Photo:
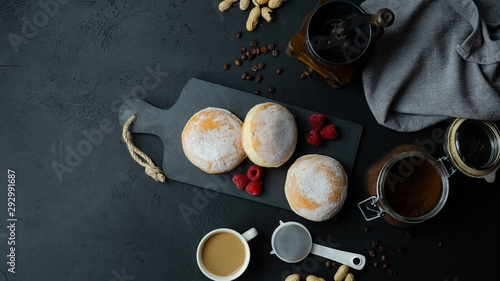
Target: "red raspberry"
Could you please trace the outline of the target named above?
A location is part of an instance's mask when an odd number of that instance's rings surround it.
[[[254,181],[250,181],[246,187],[246,190],[250,195],[255,196],[259,194],[260,194],[262,186],[262,180],[260,179]]]
[[[307,138],[307,142],[312,145],[318,147],[319,147],[323,145],[324,141],[319,132],[315,130],[311,130],[308,135]]]
[[[246,187],[250,180],[248,177],[246,173],[241,173],[239,174],[235,174],[232,179],[232,180],[236,185],[238,189],[242,189]]]
[[[339,135],[337,131],[336,130],[336,126],[334,125],[328,125],[322,129],[320,133],[321,137],[322,137],[327,140],[331,140],[336,139]]]
[[[312,130],[318,131],[318,132],[324,127],[325,121],[325,116],[321,114],[314,114],[309,117],[309,119]]]
[[[260,179],[262,172],[262,170],[260,166],[256,165],[251,165],[253,166],[250,166],[247,172],[247,175],[250,180],[254,181]]]

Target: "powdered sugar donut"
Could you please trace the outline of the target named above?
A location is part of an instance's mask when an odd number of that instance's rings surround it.
[[[186,124],[182,133],[182,146],[185,154],[189,161],[202,170],[208,173],[222,173],[233,169],[243,161],[246,155],[242,147],[241,135],[242,125],[242,121],[227,110],[219,108],[209,107],[194,114]]]
[[[347,176],[341,164],[336,160],[330,157],[322,155],[313,154],[303,156],[296,160],[289,169],[287,174],[285,186],[285,195],[292,210],[297,214],[307,219],[314,221],[323,221],[331,218],[340,211],[344,204],[347,194]]]
[[[298,130],[294,117],[284,106],[270,102],[266,102],[255,106],[248,112],[245,118],[242,130],[242,137],[243,147],[250,160],[255,164],[264,167],[278,167],[285,163],[292,155],[296,147]]]

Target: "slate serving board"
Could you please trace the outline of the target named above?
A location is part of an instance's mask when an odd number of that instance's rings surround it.
[[[289,105],[249,93],[193,78],[186,83],[176,103],[168,109],[159,109],[139,99],[131,99],[124,102],[119,111],[119,121],[122,127],[132,114],[139,116],[130,129],[134,133],[154,134],[160,137],[164,146],[163,164],[162,169],[168,180],[173,180],[220,192],[277,207],[290,210],[284,192],[284,187],[287,170],[298,157],[308,154],[321,154],[336,158],[342,165],[349,176],[352,169],[363,129],[361,125],[325,114],[328,124],[335,124],[339,131],[340,137],[332,141],[326,141],[324,146],[317,148],[310,145],[306,142],[306,136],[310,130],[309,116],[318,113],[295,106]],[[181,134],[186,123],[195,113],[207,107],[217,107],[227,109],[243,121],[248,111],[257,104],[269,101],[282,104],[293,114],[296,120],[299,134],[296,150],[290,160],[279,168],[263,168],[263,188],[260,196],[252,196],[243,190],[238,190],[232,182],[232,176],[237,173],[245,172],[252,163],[247,159],[235,169],[229,172],[220,174],[209,174],[202,171],[192,164],[183,153],[181,141]]]

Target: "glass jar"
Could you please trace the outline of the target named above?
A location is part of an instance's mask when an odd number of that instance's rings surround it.
[[[421,148],[415,145],[402,145],[395,148],[379,161],[370,167],[365,177],[365,188],[370,197],[357,204],[367,221],[382,217],[389,223],[398,227],[405,227],[422,222],[434,216],[443,208],[448,196],[449,188],[449,177],[457,171],[474,178],[484,178],[490,183],[494,181],[496,172],[500,166],[500,129],[495,123],[482,121],[463,119],[457,119],[448,127],[444,144],[446,155],[436,160]]]

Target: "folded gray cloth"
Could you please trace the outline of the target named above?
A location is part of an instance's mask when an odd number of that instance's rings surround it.
[[[367,0],[360,5],[368,13],[375,13],[382,8],[389,8],[394,12],[395,18],[393,25],[384,29],[384,35],[374,45],[369,58],[363,69],[362,76],[363,85],[367,101],[378,123],[399,131],[416,131],[452,117],[458,117],[483,120],[500,120],[500,1],[496,0],[481,1],[463,0],[413,0],[409,1],[393,0]]]

